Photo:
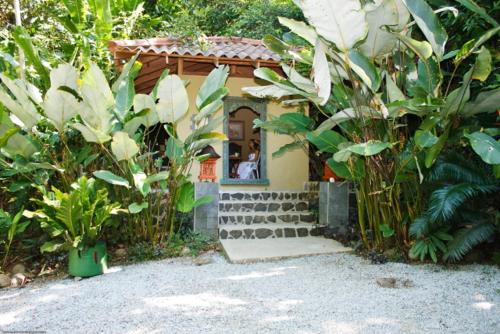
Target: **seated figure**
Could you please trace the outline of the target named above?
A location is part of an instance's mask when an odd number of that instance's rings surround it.
[[[254,171],[258,171],[258,163],[260,155],[259,144],[257,140],[251,139],[248,145],[250,152],[248,157],[248,161],[241,162],[238,167],[238,175],[239,179],[254,179],[255,177]]]

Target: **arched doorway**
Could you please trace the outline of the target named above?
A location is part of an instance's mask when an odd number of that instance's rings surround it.
[[[253,119],[258,118],[264,122],[267,117],[267,104],[265,100],[237,97],[226,97],[224,101],[224,132],[229,139],[223,143],[223,178],[220,184],[263,185],[268,185],[269,181],[267,177],[267,156],[266,133],[264,129],[253,130]],[[251,154],[257,150],[258,156],[252,161]],[[249,167],[246,163],[251,161],[254,162],[254,167]]]

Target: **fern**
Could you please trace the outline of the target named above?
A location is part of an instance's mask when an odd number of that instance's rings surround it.
[[[448,243],[448,251],[444,255],[444,260],[455,261],[459,261],[468,252],[475,246],[491,237],[495,233],[495,229],[494,225],[488,222],[484,222],[482,223],[476,224],[469,228],[464,228],[457,231],[453,237],[452,241]]]

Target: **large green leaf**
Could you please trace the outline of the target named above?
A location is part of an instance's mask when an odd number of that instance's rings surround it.
[[[141,121],[147,128],[151,127],[155,125],[159,122],[158,114],[157,113],[155,101],[153,100],[152,96],[143,94],[136,94],[133,103],[134,111],[136,114],[144,111],[145,110],[149,110],[145,116],[140,117]]]
[[[125,179],[112,173],[112,172],[104,170],[101,170],[93,172],[93,175],[98,178],[111,184],[121,186],[128,188],[130,187],[129,182]]]
[[[392,146],[390,143],[383,142],[376,140],[369,140],[368,142],[357,144],[350,146],[346,149],[353,153],[364,156],[370,156],[378,154],[384,150]]]
[[[362,80],[374,93],[378,91],[381,83],[381,78],[379,73],[377,69],[371,61],[365,56],[361,53],[356,50],[350,50],[348,54],[349,59],[351,67],[354,71]]]
[[[374,110],[369,107],[365,106],[361,106],[355,109],[351,108],[339,111],[319,125],[315,131],[314,131],[317,136],[322,132],[330,129],[344,122],[356,119],[365,117],[368,119],[380,119],[385,117],[379,112]]]
[[[302,113],[296,112],[291,113],[286,113],[279,115],[279,119],[292,125],[293,125],[293,132],[302,133],[310,131],[314,124],[314,120],[306,115]]]
[[[317,89],[315,83],[301,74],[293,67],[286,64],[282,64],[281,66],[286,76],[294,86],[308,93],[316,93]],[[324,62],[327,62],[325,53],[326,47],[323,43],[318,43],[319,51],[315,51],[313,62],[313,70],[315,72],[321,70],[319,67],[323,67],[327,74],[329,73],[329,67],[325,66]],[[329,81],[331,79],[325,79]]]
[[[288,96],[289,95],[299,95],[307,98],[314,102],[321,103],[322,99],[318,98],[316,94],[308,93],[298,88],[292,83],[279,75],[274,71],[268,68],[261,67],[255,70],[254,73],[255,77],[272,83],[278,87],[289,92]]]
[[[367,13],[366,18],[369,28],[367,38],[359,48],[365,55],[371,59],[377,59],[391,53],[394,49],[396,45],[397,37],[386,31],[384,27],[389,26],[394,32],[400,32],[406,25],[410,17],[409,12],[400,0],[384,0],[373,3],[368,3],[364,8]]]
[[[135,187],[140,192],[143,197],[145,197],[150,193],[151,189],[150,183],[147,180],[147,176],[146,174],[141,167],[141,166],[136,163],[130,160],[128,164],[133,177]]]
[[[327,130],[317,135],[313,132],[309,132],[306,136],[307,140],[313,144],[317,147],[319,151],[333,153],[337,152],[339,149],[339,144],[347,142],[347,139],[335,131]]]
[[[166,150],[166,154],[168,158],[174,161],[180,161],[182,157],[184,152],[183,149],[183,144],[180,140],[173,137],[170,137],[167,142]]]
[[[472,73],[472,79],[477,80],[484,82],[489,76],[492,70],[492,59],[491,54],[489,50],[483,46],[480,50],[475,63],[474,69]]]
[[[97,122],[108,119],[112,116],[109,110],[114,106],[115,102],[113,94],[105,75],[99,67],[95,63],[91,63],[88,69],[84,73],[81,81],[80,90],[84,101],[91,109],[92,114],[83,115],[89,123],[91,123],[93,127],[100,128],[101,124],[97,125],[93,120],[95,118]]]
[[[313,68],[314,78],[314,82],[317,88],[317,93],[320,100],[320,105],[325,105],[328,101],[331,91],[331,79],[329,69],[329,64],[326,56],[325,49],[327,48],[319,38],[318,39],[315,45],[314,53]]]
[[[43,103],[45,114],[47,117],[53,124],[59,132],[62,132],[66,123],[76,115],[77,115],[81,107],[81,106],[77,100],[74,96],[64,91],[51,89],[46,93],[44,104]]]
[[[20,129],[14,126],[8,117],[0,117],[0,147],[5,155],[12,157],[19,155],[27,159],[37,152],[37,148],[29,138],[19,133]]]
[[[313,46],[316,44],[317,39],[317,35],[314,29],[303,22],[287,18],[282,17],[278,17],[279,23],[286,27],[295,34],[308,42]]]
[[[83,100],[82,107],[79,112],[79,116],[83,119],[83,124],[77,123],[71,125],[82,133],[86,141],[90,142],[105,143],[111,139],[110,134],[113,127],[114,117],[113,112],[115,101],[107,80],[104,74],[96,64],[91,63],[88,69],[84,73],[80,82],[80,90]]]
[[[425,60],[429,59],[432,55],[432,46],[426,41],[419,41],[402,34],[394,34],[395,37],[399,39],[417,55],[420,59]]]
[[[50,72],[50,76],[51,88],[53,90],[58,90],[61,86],[68,87],[76,91],[77,89],[78,72],[74,67],[69,64],[60,64]]]
[[[302,141],[295,141],[290,143],[289,143],[282,146],[279,149],[272,153],[272,157],[275,158],[283,156],[286,153],[294,150],[299,149],[304,147]]]
[[[479,93],[475,101],[469,102],[465,105],[463,115],[469,117],[481,113],[491,113],[496,111],[500,105],[500,88],[496,89]]]
[[[194,197],[194,184],[191,182],[185,182],[180,188],[177,201],[176,204],[177,210],[184,213],[188,213],[191,212],[194,207],[195,200]]]
[[[420,87],[432,97],[438,96],[439,92],[439,88],[442,82],[443,76],[439,65],[433,57],[427,60],[419,59],[417,68],[418,78],[417,83],[419,87]]]
[[[280,99],[286,96],[294,95],[290,90],[281,88],[275,85],[267,85],[265,86],[243,87],[242,90],[245,93],[253,96],[259,98],[269,98]]]
[[[128,209],[131,214],[135,214],[139,213],[145,209],[147,209],[149,205],[148,204],[147,202],[138,203],[134,202],[128,206]]]
[[[482,132],[475,132],[471,134],[466,134],[465,137],[468,138],[474,151],[480,156],[483,161],[489,164],[494,165],[500,164],[500,143],[494,139],[490,136]]]
[[[445,50],[445,45],[448,39],[448,36],[431,7],[427,3],[425,0],[402,0],[412,15],[420,29],[432,46],[434,52],[439,60],[442,60]]]
[[[12,35],[17,44],[23,51],[27,60],[35,69],[40,77],[44,87],[48,89],[50,85],[49,73],[48,70],[43,63],[41,59],[37,49],[35,48],[29,35],[22,27],[18,26],[13,30]]]
[[[290,46],[281,40],[276,37],[268,34],[264,36],[262,40],[265,46],[270,50],[277,54],[282,55],[291,48],[290,47]]]
[[[437,142],[426,151],[425,160],[425,164],[426,168],[430,168],[435,162],[437,158],[441,152],[449,136],[449,132],[445,132],[439,137]]]
[[[169,173],[168,171],[163,171],[152,175],[148,176],[145,181],[146,182],[150,184],[152,184],[156,182],[166,181],[168,179]]]
[[[61,242],[57,241],[47,241],[40,247],[40,251],[43,253],[50,252],[56,252],[56,251],[60,250],[66,246],[66,243]]]
[[[220,66],[209,73],[199,90],[196,99],[196,107],[200,110],[209,103],[207,103],[207,99],[214,93],[221,88],[223,88],[227,80],[229,74],[229,70],[228,66]]]
[[[122,72],[116,82],[112,85],[112,90],[115,94],[115,98],[116,102],[115,107],[115,112],[118,118],[123,121],[131,108],[134,102],[135,88],[135,84],[134,80],[143,65],[140,62],[136,61],[138,55],[136,55],[124,65]]]
[[[111,143],[111,149],[113,153],[118,161],[131,160],[139,152],[139,148],[136,142],[132,139],[129,136],[126,132],[118,131],[113,135],[113,139]]]
[[[389,101],[389,102],[404,101],[406,98],[404,94],[399,88],[388,73],[386,73],[386,84],[387,94]]]
[[[157,109],[158,117],[161,123],[174,123],[181,119],[187,112],[189,107],[189,98],[183,82],[179,76],[175,75],[169,75],[162,80],[159,85],[157,95],[159,99],[156,109]]]
[[[328,165],[336,175],[347,180],[355,181],[361,179],[365,173],[365,169],[364,164],[362,159],[356,159],[352,164],[352,168],[350,167],[349,162],[338,162],[333,158],[327,160]]]
[[[362,8],[359,0],[298,0],[297,2],[310,24],[315,28],[319,35],[334,43],[341,51],[346,52],[352,48],[360,41],[366,37],[368,30],[368,25],[366,19],[366,14]]]
[[[80,123],[75,123],[70,125],[72,126],[72,127],[79,131],[87,142],[92,142],[96,143],[103,144],[107,142],[113,138],[107,134],[109,133],[107,133],[102,131]]]
[[[30,98],[30,95],[25,88],[3,74],[0,74],[0,78],[2,82],[8,89],[15,98],[14,100],[0,85],[0,102],[23,123],[18,125],[31,129],[41,118],[34,104]]]
[[[438,140],[438,138],[428,130],[425,131],[421,130],[417,130],[415,133],[415,142],[419,147],[423,148],[427,148],[432,146],[436,144]]]

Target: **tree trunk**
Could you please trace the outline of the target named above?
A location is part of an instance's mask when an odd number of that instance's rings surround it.
[[[21,13],[20,4],[20,0],[14,0],[14,7],[16,26],[22,27]],[[23,51],[21,47],[19,45],[19,55],[20,73],[21,79],[24,80],[25,78],[25,56]]]

